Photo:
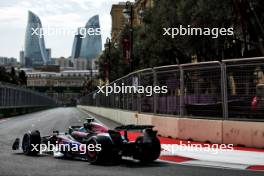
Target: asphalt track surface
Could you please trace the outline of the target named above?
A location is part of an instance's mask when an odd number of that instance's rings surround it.
[[[11,148],[13,141],[16,137],[22,137],[23,134],[30,130],[38,129],[42,135],[47,135],[51,134],[53,130],[65,131],[70,125],[81,125],[87,116],[85,113],[75,108],[57,108],[29,114],[2,120],[0,120],[0,176],[48,176],[46,175],[54,176],[83,176],[81,175],[90,176],[167,176],[243,176],[263,176],[263,172],[257,172],[245,170],[235,170],[220,168],[215,168],[192,166],[187,166],[178,164],[174,164],[158,161],[152,164],[143,166],[137,162],[130,160],[123,161],[120,165],[114,166],[102,166],[90,165],[88,162],[75,160],[70,160],[56,159],[49,155],[46,155],[34,157],[25,156],[19,152],[12,151]],[[97,119],[111,127],[118,125],[110,121],[103,119]]]

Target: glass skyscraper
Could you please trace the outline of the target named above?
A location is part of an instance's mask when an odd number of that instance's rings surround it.
[[[81,47],[82,41],[82,35],[80,33],[80,28],[79,28],[76,35],[75,34],[72,50],[71,59],[74,64],[74,59],[77,58],[79,58],[80,54]]]
[[[47,63],[49,60],[48,54],[45,47],[44,36],[39,35],[39,31],[42,29],[42,25],[39,17],[30,11],[28,13],[28,21],[26,29],[25,40],[25,50],[24,54],[25,60],[25,66],[28,67],[41,66],[47,64]]]
[[[96,15],[89,19],[89,20],[85,26],[86,31],[86,35],[84,36],[80,31],[80,29],[78,30],[80,35],[76,35],[74,41],[72,52],[72,58],[84,58],[89,60],[97,58],[97,56],[101,53],[102,49],[102,42],[100,26],[99,19],[99,15]],[[89,34],[87,33],[93,31],[95,32],[93,34],[93,32]]]

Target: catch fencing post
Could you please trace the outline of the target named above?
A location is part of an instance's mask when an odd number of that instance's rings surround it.
[[[120,108],[124,110],[125,108],[125,95],[124,97],[125,93],[122,93],[122,108]],[[121,79],[121,86],[123,82],[124,83],[125,83],[123,79]]]
[[[221,65],[221,86],[222,100],[223,116],[223,120],[226,120],[228,117],[228,101],[227,88],[227,84],[226,86],[227,82],[226,65],[223,61],[220,65]]]
[[[137,110],[140,114],[141,112],[141,94],[138,94],[137,97],[137,102],[138,100],[137,106]],[[140,87],[141,83],[141,76],[139,71],[138,76],[138,84]]]
[[[156,114],[157,114],[157,103],[158,97],[157,99],[157,95],[154,91],[154,96],[153,100],[154,98],[153,105],[153,113]],[[155,69],[153,67],[152,71],[153,75],[153,87],[157,86],[157,73]]]
[[[179,65],[180,73],[180,117],[183,117],[184,115],[184,72],[182,67],[180,66]]]

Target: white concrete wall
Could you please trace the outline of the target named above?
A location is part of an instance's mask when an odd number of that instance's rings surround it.
[[[129,124],[150,125],[154,125],[158,130],[160,135],[167,137],[172,137],[174,138],[187,140],[190,139],[197,141],[204,142],[209,141],[213,143],[222,143],[238,145],[244,145],[248,147],[253,147],[264,148],[264,122],[256,122],[234,121],[211,120],[203,119],[197,119],[183,118],[160,116],[156,115],[144,114],[137,114],[136,112],[126,111],[115,109],[104,108],[85,106],[79,106],[79,108],[102,116],[125,125]]]
[[[231,143],[237,145],[243,145],[251,147],[264,148],[264,122],[254,122],[234,121],[227,121],[224,123],[223,132],[224,132],[223,137],[224,143]]]

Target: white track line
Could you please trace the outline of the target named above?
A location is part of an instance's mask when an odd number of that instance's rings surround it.
[[[176,165],[191,166],[197,167],[212,168],[218,169],[233,170],[246,170],[248,166],[242,165],[233,165],[229,163],[225,163],[211,162],[201,161],[195,160],[182,162],[178,162],[163,160],[159,159],[158,161],[162,162]]]
[[[215,163],[214,162],[224,163],[228,163],[236,165],[263,165],[264,163],[264,152],[243,151],[237,150],[232,150],[234,151],[228,150],[224,150],[214,149],[218,152],[217,153],[213,153],[213,151],[208,150],[195,150],[195,148],[190,149],[190,148],[185,149],[187,150],[182,151],[178,150],[175,154],[175,155],[188,158],[193,158],[191,159],[202,161]]]
[[[204,161],[195,160],[191,161],[188,161],[181,163],[185,165],[198,166],[208,167],[219,168],[227,168],[243,170],[247,169],[250,165],[235,164],[229,163],[214,162],[210,161]]]
[[[6,122],[9,118],[5,119],[0,119],[0,123],[2,123]]]

